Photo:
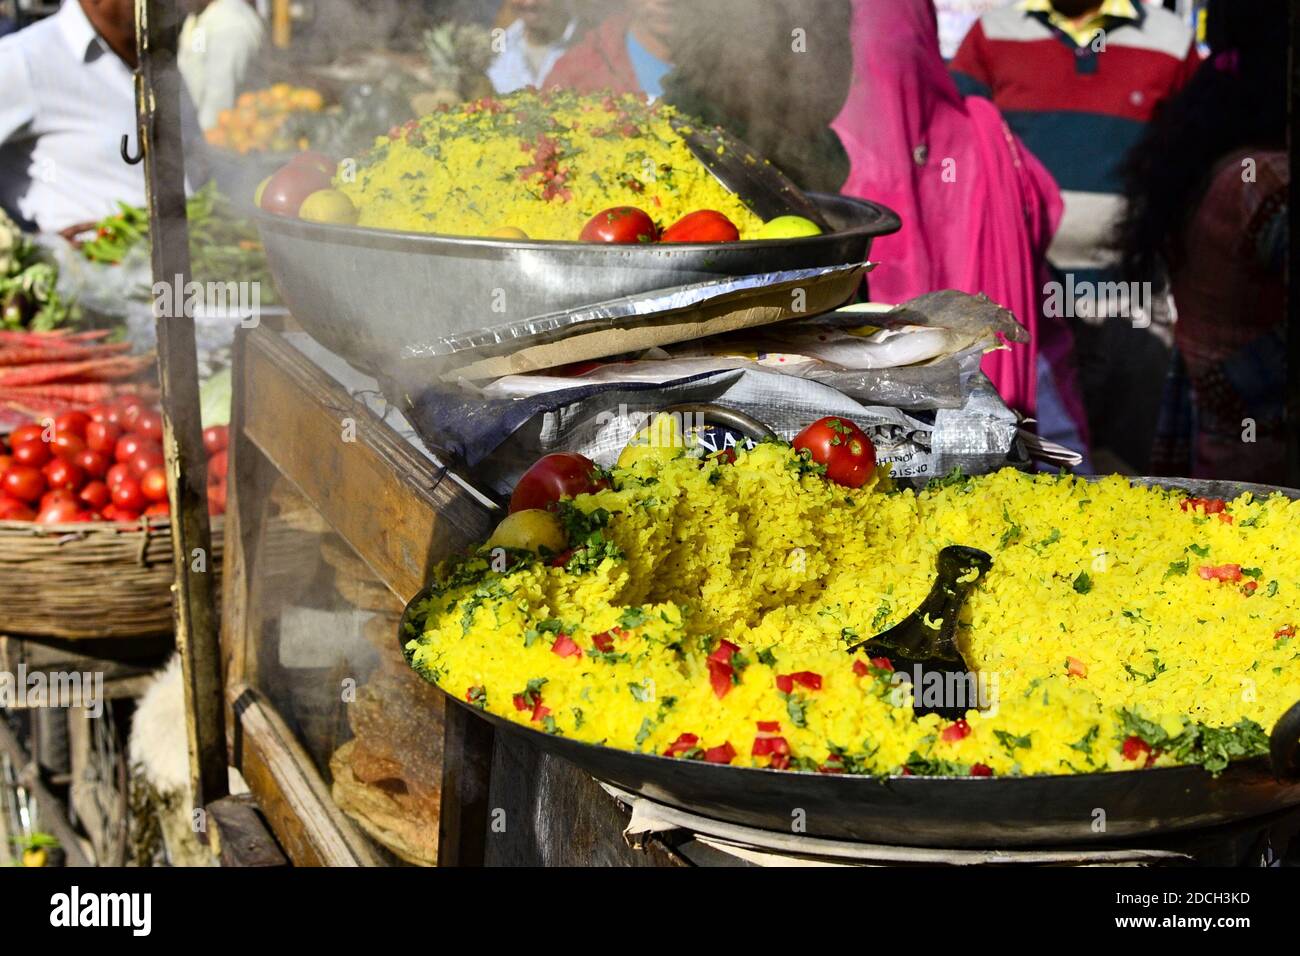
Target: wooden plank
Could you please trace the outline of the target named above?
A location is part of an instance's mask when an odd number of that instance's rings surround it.
[[[1292,172],[1289,185],[1289,221],[1288,274],[1290,278],[1287,289],[1287,324],[1285,332],[1287,344],[1286,445],[1288,485],[1300,489],[1300,295],[1296,294],[1294,284],[1300,273],[1300,188],[1300,178],[1294,174],[1294,158],[1300,144],[1296,125],[1300,120],[1300,5],[1291,3],[1289,13],[1289,84],[1287,132],[1288,140],[1288,154],[1292,159]]]
[[[183,665],[187,731],[193,803],[197,808],[228,794],[226,747],[213,575],[215,571],[206,495],[206,455],[202,443],[194,317],[155,308],[164,451],[170,504],[175,583],[176,638]],[[187,12],[178,4],[156,0],[135,3],[136,30],[140,59],[137,87],[138,138],[144,157],[153,280],[172,290],[171,301],[188,301],[186,286],[190,273],[181,110],[182,84],[176,56],[180,27]]]
[[[235,760],[287,856],[298,866],[375,866],[381,863],[366,839],[334,803],[328,788],[309,757],[265,697],[246,685],[234,685],[227,690],[236,719]]]
[[[405,602],[422,587],[435,564],[487,536],[495,520],[493,512],[416,450],[283,339],[260,328],[249,333],[245,351],[243,431],[284,476],[292,482],[387,587]]]
[[[485,863],[487,831],[489,823],[489,798],[495,733],[491,724],[466,713],[463,708],[449,704],[444,711],[443,775],[439,818],[438,866],[481,866]]]
[[[209,824],[209,845],[224,867],[287,867],[289,862],[266,826],[252,799],[246,795],[225,797],[206,807]]]

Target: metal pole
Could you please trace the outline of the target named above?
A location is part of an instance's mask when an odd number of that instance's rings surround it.
[[[227,761],[217,618],[214,605],[213,566],[206,489],[206,458],[202,442],[194,325],[193,316],[166,306],[187,302],[186,287],[190,274],[181,109],[182,85],[176,54],[183,14],[179,4],[162,0],[136,0],[136,28],[140,66],[136,83],[139,142],[144,155],[155,300],[155,312],[173,552],[176,638],[182,659],[192,792],[195,809],[228,794]]]

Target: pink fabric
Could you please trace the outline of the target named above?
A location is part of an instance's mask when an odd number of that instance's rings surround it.
[[[1031,343],[986,355],[982,367],[1010,406],[1032,417],[1036,408],[1039,325],[1045,251],[1063,211],[1059,190],[1051,175],[1008,128],[996,107],[986,99],[961,96],[940,55],[936,15],[932,0],[855,0],[853,25],[854,77],[846,103],[833,125],[849,155],[852,167],[842,192],[882,202],[902,216],[902,231],[874,243],[871,257],[881,264],[869,277],[873,300],[895,303],[931,291],[948,288],[987,295],[1010,310],[1031,334]]]

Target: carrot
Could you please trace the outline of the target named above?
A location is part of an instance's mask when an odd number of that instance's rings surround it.
[[[17,401],[59,400],[87,406],[103,404],[124,396],[138,396],[147,400],[157,400],[158,388],[149,385],[126,383],[86,382],[65,383],[19,386],[0,386],[0,397]]]
[[[37,347],[5,349],[0,349],[0,367],[7,367],[45,363],[55,361],[77,361],[114,355],[129,351],[131,345],[127,342],[115,343],[73,346],[61,346],[57,348]]]
[[[40,363],[0,370],[0,387],[43,384],[79,378],[88,378],[95,381],[101,381],[127,378],[152,364],[155,359],[152,355],[135,356],[114,356],[77,361],[64,361]]]

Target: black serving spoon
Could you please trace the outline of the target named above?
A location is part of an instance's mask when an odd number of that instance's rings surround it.
[[[937,576],[929,594],[914,612],[884,632],[850,647],[849,653],[864,649],[870,656],[888,658],[896,673],[908,675],[913,685],[913,709],[918,716],[934,712],[949,720],[960,719],[968,709],[979,707],[976,675],[966,662],[955,640],[959,613],[972,590],[993,564],[993,558],[986,552],[966,546],[950,546],[941,550],[937,559]]]
[[[784,215],[798,215],[813,221],[825,232],[833,231],[816,206],[793,181],[743,142],[719,127],[698,127],[676,115],[670,121],[671,126],[683,139],[691,151],[722,185],[737,196],[753,212],[765,221]]]

